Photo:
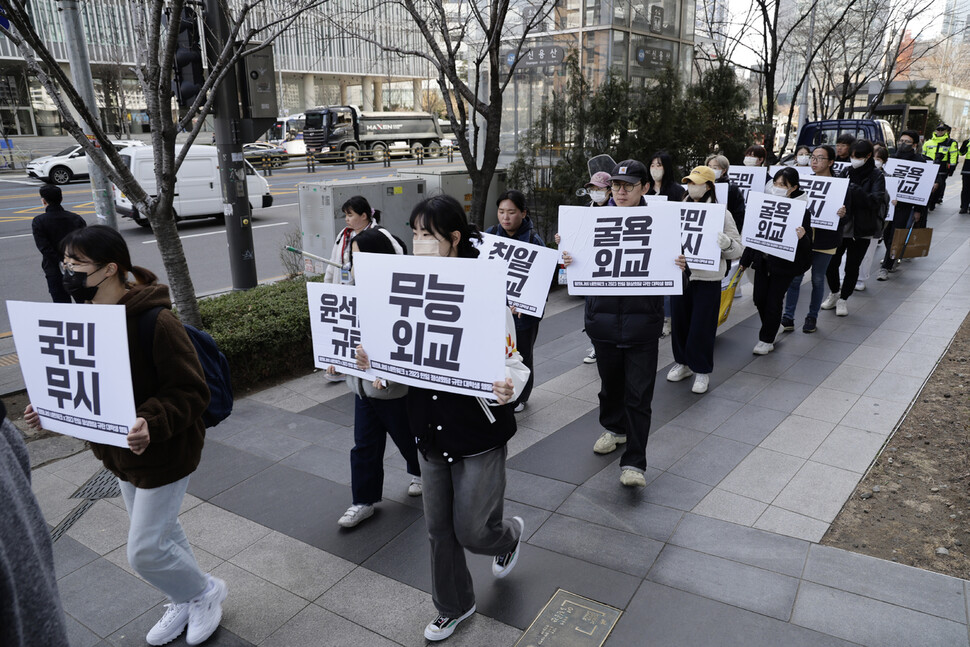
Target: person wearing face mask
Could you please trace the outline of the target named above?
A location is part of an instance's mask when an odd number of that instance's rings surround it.
[[[837,137],[835,149],[836,151],[836,162],[850,162],[850,152],[852,145],[856,142],[856,138],[850,133],[842,133]]]
[[[929,211],[933,211],[936,204],[942,203],[947,177],[953,174],[956,167],[959,146],[950,136],[950,126],[941,122],[935,129],[933,136],[924,142],[922,152],[928,161],[936,163],[938,168],[936,180],[929,201],[928,207]]]
[[[396,253],[405,253],[400,243],[385,229],[379,227],[381,212],[373,210],[365,198],[358,195],[350,198],[342,205],[341,210],[344,214],[346,226],[337,236],[330,260],[341,265],[341,269],[328,263],[323,282],[330,283],[352,283],[349,270],[349,266],[351,250],[351,241],[354,236],[367,229],[378,228],[388,236],[395,248]]]
[[[486,233],[513,239],[545,248],[545,243],[535,230],[527,208],[525,194],[516,190],[509,190],[499,196],[496,202],[499,223],[489,228]],[[513,311],[518,349],[526,366],[530,371],[530,377],[514,404],[514,411],[518,413],[523,411],[527,405],[534,384],[533,367],[533,351],[541,318]]]
[[[684,286],[682,295],[671,296],[672,331],[671,340],[675,364],[667,374],[667,381],[679,382],[695,374],[692,392],[700,394],[708,390],[709,376],[714,366],[714,348],[720,304],[720,284],[727,267],[727,260],[740,258],[743,250],[740,236],[730,212],[725,210],[722,231],[717,234],[718,246],[721,250],[721,259],[717,270],[688,269],[684,274]],[[687,186],[688,196],[685,202],[704,203],[716,203],[714,188],[715,175],[712,169],[706,166],[698,166],[682,180]]]
[[[502,519],[506,478],[507,441],[517,432],[512,403],[527,381],[530,374],[516,348],[516,335],[511,313],[507,307],[504,350],[506,378],[492,383],[497,402],[426,388],[409,387],[407,398],[408,421],[417,439],[424,491],[424,514],[431,546],[431,593],[438,615],[424,628],[425,639],[436,642],[450,637],[459,623],[475,613],[475,593],[464,552],[493,556],[492,575],[504,579],[517,563],[525,523],[520,517]],[[416,256],[477,258],[479,251],[471,241],[482,238],[475,228],[467,222],[463,207],[452,197],[441,194],[422,201],[413,210],[409,221],[414,233],[413,249]],[[365,371],[370,365],[365,349],[357,347],[357,366]]]
[[[826,311],[835,308],[837,316],[848,316],[847,300],[853,292],[859,275],[859,269],[872,238],[882,232],[889,204],[884,172],[875,168],[873,157],[873,145],[865,140],[858,140],[851,148],[850,167],[844,170],[841,176],[850,179],[845,201],[846,215],[844,221],[843,238],[827,270],[827,279],[831,293],[822,303],[821,308]],[[843,279],[840,286],[839,268],[844,254],[846,259]]]
[[[783,311],[783,299],[795,276],[802,274],[811,265],[812,231],[810,224],[810,215],[806,207],[800,227],[796,228],[798,240],[794,262],[749,247],[745,248],[739,264],[744,268],[752,267],[755,271],[753,298],[762,324],[758,336],[759,340],[753,349],[754,354],[765,355],[774,350],[774,342],[778,334]],[[777,171],[769,188],[771,194],[804,201],[804,193],[800,188],[799,174],[794,168],[788,167]]]
[[[811,279],[812,289],[809,310],[804,321],[802,332],[809,334],[817,331],[817,319],[824,296],[826,270],[842,239],[841,228],[834,231],[815,227],[812,231]],[[785,304],[781,324],[784,331],[789,332],[794,330],[794,317],[804,273],[796,275],[786,293]],[[814,175],[825,177],[833,177],[832,170],[836,152],[832,146],[822,145],[815,148],[810,158],[810,162]],[[845,206],[839,208],[839,216],[845,216]]]
[[[874,235],[870,241],[860,267],[858,280],[856,281],[855,290],[860,292],[866,290],[866,284],[870,277],[871,270],[875,256],[876,250],[882,240],[882,229]],[[885,176],[887,175],[883,168],[889,157],[888,149],[878,144],[873,145],[874,150],[873,157],[875,168]]]
[[[66,211],[62,208],[62,190],[57,185],[45,184],[38,190],[45,209],[44,213],[34,217],[32,221],[32,234],[36,245],[42,256],[42,266],[48,286],[49,293],[54,303],[71,303],[71,296],[65,292],[62,283],[62,277],[58,267],[61,260],[60,243],[68,233],[86,226],[86,221],[80,216],[72,212]]]
[[[717,154],[707,156],[704,164],[713,171],[715,178],[715,184],[724,183],[728,184],[726,207],[733,217],[736,227],[739,232],[743,229],[743,225],[745,214],[745,202],[744,197],[739,188],[730,181],[728,174],[730,163],[726,156]]]
[[[91,443],[91,451],[117,479],[130,520],[127,539],[127,557],[134,571],[168,598],[165,614],[146,635],[149,645],[165,645],[187,630],[186,643],[196,645],[207,639],[218,627],[227,590],[225,582],[201,571],[177,516],[191,475],[199,465],[206,433],[202,416],[211,397],[197,353],[183,325],[172,312],[168,286],[158,284],[155,274],[132,264],[128,247],[120,234],[109,226],[95,225],[71,232],[62,242],[64,287],[87,303],[124,305],[136,417],[127,436],[127,448]],[[157,311],[149,357],[140,335],[142,316]],[[23,415],[26,424],[38,429],[41,419],[30,404]]]
[[[790,165],[801,167],[806,167],[810,166],[811,150],[809,146],[801,145],[796,149],[794,157]]]
[[[890,272],[894,271],[896,262],[891,256],[892,244],[896,229],[907,229],[912,225],[917,226],[925,221],[925,208],[905,202],[894,201],[891,207],[891,214],[883,234],[883,238],[886,249],[884,257],[876,277],[879,282],[888,280]],[[916,149],[916,144],[919,140],[919,134],[913,130],[906,130],[901,133],[897,143],[897,150],[893,157],[898,159],[921,162],[925,159]]]
[[[585,186],[590,202],[587,206],[598,207],[605,206],[611,197],[609,172],[600,171],[593,174],[589,181]]]
[[[764,146],[755,144],[747,148],[744,154],[743,163],[745,166],[754,167],[762,167],[766,166],[767,152]]]
[[[644,196],[661,195],[666,196],[668,202],[678,202],[684,199],[686,192],[677,180],[672,158],[666,151],[658,151],[652,155],[648,163],[649,171],[649,176],[646,181]]]

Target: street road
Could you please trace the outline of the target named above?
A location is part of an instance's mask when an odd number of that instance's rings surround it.
[[[37,191],[41,183],[24,175],[0,174],[0,337],[10,330],[5,300],[50,301],[41,265],[41,258],[31,235],[31,220],[44,210]],[[268,179],[275,204],[271,208],[254,210],[253,231],[258,280],[262,282],[274,280],[286,274],[279,257],[285,235],[299,230],[300,222],[298,187],[301,182],[386,176],[409,163],[396,161],[391,169],[378,164],[359,164],[356,170],[349,171],[344,167],[325,167],[318,164],[316,173],[308,174],[304,166],[276,169]],[[179,228],[196,293],[202,295],[231,290],[232,285],[225,229],[213,219],[181,222]],[[143,228],[126,218],[119,218],[119,229],[128,242],[133,263],[153,270],[164,284],[167,280],[158,247],[150,230]],[[65,209],[81,214],[91,224],[96,224],[90,185],[86,180],[62,186]],[[424,167],[461,168],[460,164],[450,164],[443,160],[428,160]]]

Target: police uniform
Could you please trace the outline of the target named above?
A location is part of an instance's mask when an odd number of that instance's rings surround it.
[[[945,189],[946,178],[953,173],[957,162],[959,145],[949,135],[949,126],[941,123],[935,130],[942,130],[946,132],[941,136],[935,134],[924,143],[922,151],[924,156],[938,165],[937,186],[930,198],[929,209],[933,210],[936,204],[941,202]]]

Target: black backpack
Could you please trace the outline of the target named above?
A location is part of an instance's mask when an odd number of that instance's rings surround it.
[[[214,339],[207,333],[187,324],[183,325],[196,351],[205,375],[205,380],[210,392],[210,401],[202,417],[207,428],[216,426],[231,414],[233,405],[233,395],[230,371],[227,359],[219,349]],[[142,314],[138,322],[138,332],[143,351],[150,364],[154,365],[152,349],[157,318],[163,307],[156,307]]]

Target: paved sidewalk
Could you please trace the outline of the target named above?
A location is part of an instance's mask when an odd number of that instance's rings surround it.
[[[509,448],[506,513],[524,517],[527,537],[516,571],[501,581],[490,576],[488,557],[470,556],[479,611],[448,640],[448,645],[513,645],[558,587],[624,610],[606,645],[829,646],[968,646],[968,582],[817,544],[907,409],[970,309],[970,217],[957,215],[953,199],[929,217],[935,231],[931,257],[903,264],[901,271],[849,299],[850,317],[823,311],[817,334],[788,333],[768,357],[752,356],[758,323],[748,296],[736,302],[729,327],[720,333],[709,394],[693,395],[688,381],[672,385],[663,379],[673,357],[663,343],[648,453],[647,488],[632,491],[619,485],[618,455],[597,456],[590,448],[598,435],[596,366],[582,363],[588,344],[582,333],[582,301],[557,294],[537,340],[536,389]],[[233,417],[210,431],[201,467],[193,476],[181,518],[201,564],[230,585],[222,627],[208,645],[423,645],[422,628],[435,614],[430,598],[429,552],[420,499],[409,498],[403,461],[390,443],[386,457],[385,499],[372,519],[348,532],[335,523],[348,504],[354,401],[343,384],[328,384],[317,373],[239,400]],[[58,578],[74,646],[143,644],[146,631],[162,613],[162,596],[131,573],[125,555],[127,518],[119,498],[98,499],[54,544]],[[34,471],[34,489],[51,526],[61,523],[80,502],[69,497],[101,467],[85,452]],[[798,315],[805,312],[810,289],[803,289]]]

